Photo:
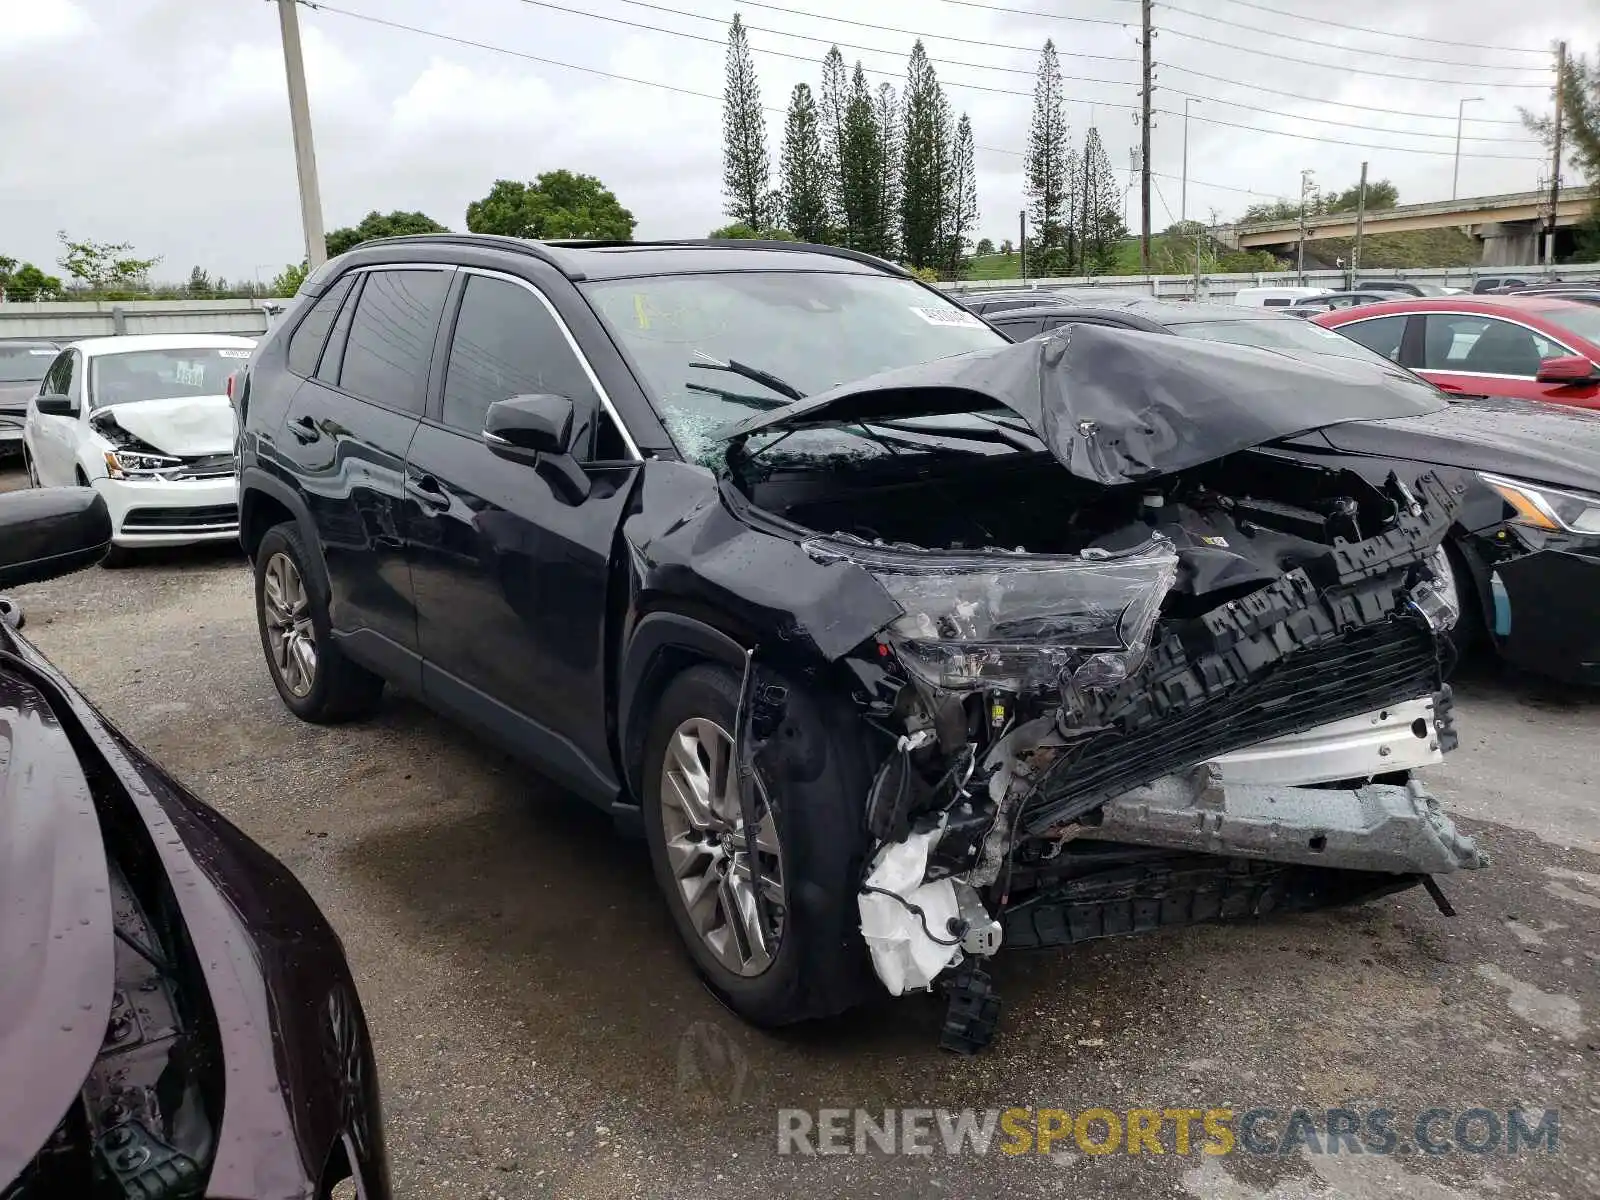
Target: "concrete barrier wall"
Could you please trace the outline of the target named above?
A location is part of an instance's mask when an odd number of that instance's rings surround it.
[[[0,337],[35,337],[64,341],[121,334],[185,333],[221,333],[258,336],[265,332],[285,301],[238,299],[207,300],[187,299],[167,301],[116,301],[49,303],[0,303]],[[1193,274],[1046,278],[945,283],[939,286],[956,294],[972,288],[1085,287],[1177,299],[1194,299],[1195,281]],[[1362,270],[1363,279],[1392,278],[1469,289],[1479,276],[1508,274],[1531,280],[1557,274],[1567,281],[1600,281],[1600,263],[1553,267],[1535,266],[1407,270],[1403,271]],[[1243,287],[1296,284],[1294,272],[1201,275],[1199,299],[1227,302]],[[1337,289],[1344,287],[1345,275],[1339,271],[1306,272],[1306,285]]]
[[[0,303],[0,338],[35,337],[61,341],[125,334],[206,333],[258,336],[265,332],[274,312],[284,302],[241,299],[204,300],[190,299],[169,301],[103,301],[51,303]]]

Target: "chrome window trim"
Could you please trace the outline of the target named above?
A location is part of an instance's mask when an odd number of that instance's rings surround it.
[[[644,461],[644,457],[617,409],[569,327],[555,306],[538,286],[523,278],[505,272],[473,266],[463,266],[458,269],[465,275],[485,277],[515,284],[530,292],[544,308],[555,323],[600,401],[602,409],[610,418],[618,430],[632,461]],[[441,387],[448,383],[448,352]],[[453,347],[454,333],[452,328],[451,346]],[[459,320],[459,301],[456,316]]]
[[[1455,310],[1429,310],[1417,312],[1374,314],[1343,322],[1333,328],[1337,331],[1345,327],[1388,317],[1410,317],[1445,316],[1474,318],[1484,320],[1500,320],[1524,329],[1545,341],[1562,348],[1566,355],[1587,358],[1548,333],[1514,317],[1500,314]],[[1442,374],[1466,376],[1476,378],[1509,379],[1536,381],[1536,376],[1473,371],[1446,367],[1431,368],[1419,366],[1411,369],[1420,374]]]

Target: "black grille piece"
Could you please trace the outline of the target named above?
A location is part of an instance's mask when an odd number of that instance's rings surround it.
[[[199,479],[229,476],[234,475],[234,461],[232,452],[186,458],[182,467],[170,475],[172,479]]]
[[[123,519],[122,527],[124,531],[210,528],[236,526],[238,519],[237,504],[190,507],[143,507],[130,510]]]
[[[1443,685],[1434,636],[1420,620],[1394,616],[1371,627],[1353,629],[1326,643],[1286,654],[1250,681],[1234,685],[1211,698],[1184,705],[1129,732],[1109,731],[1093,735],[1074,752],[1057,760],[1023,812],[1030,834],[1087,812],[1116,794],[1219,754],[1438,691]]]

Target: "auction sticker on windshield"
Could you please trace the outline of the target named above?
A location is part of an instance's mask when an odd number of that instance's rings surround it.
[[[932,308],[912,306],[911,311],[931,325],[950,327],[964,327],[983,328],[983,323],[976,315],[958,308]]]

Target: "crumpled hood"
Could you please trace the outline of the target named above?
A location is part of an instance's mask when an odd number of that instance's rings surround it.
[[[1440,411],[1426,415],[1341,425],[1326,430],[1324,435],[1337,448],[1354,453],[1401,457],[1427,464],[1489,471],[1527,480],[1600,493],[1600,412],[1535,401],[1505,398],[1454,401]]]
[[[1070,472],[1091,482],[1114,485],[1179,471],[1328,423],[1331,414],[1340,422],[1416,415],[1437,403],[1436,394],[1383,371],[1331,367],[1244,347],[1085,324],[1066,327],[1056,336],[941,359],[868,377],[724,427],[718,435],[737,443],[757,432],[941,415],[1005,407],[1023,419]]]
[[[94,425],[108,417],[124,430],[161,452],[180,457],[188,457],[224,453],[232,450],[235,438],[235,413],[225,394],[212,396],[156,399],[118,404],[98,410],[90,422]]]

